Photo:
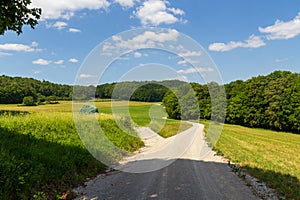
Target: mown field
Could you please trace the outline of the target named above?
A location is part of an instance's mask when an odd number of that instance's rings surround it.
[[[0,105],[0,110],[10,110],[25,111],[25,113],[14,113],[0,112],[0,199],[59,199],[64,192],[83,182],[87,177],[91,177],[105,170],[106,166],[95,159],[86,149],[78,135],[74,123],[71,102],[60,102],[59,104],[32,106],[32,107],[13,105]],[[132,152],[143,146],[143,142],[137,137],[132,125],[139,126],[145,126],[155,121],[157,117],[161,118],[165,116],[161,106],[150,103],[130,102],[129,108],[131,117],[133,121],[129,128],[131,133],[128,134],[118,127],[112,115],[111,106],[110,102],[96,102],[99,112],[97,119],[106,136],[117,146],[126,151]],[[171,130],[171,134],[177,134],[180,122],[173,120],[168,120],[163,124],[164,130]],[[115,110],[117,114],[121,114],[126,109],[121,101],[114,106]]]
[[[265,182],[272,188],[276,189],[279,195],[283,196],[287,199],[300,199],[300,135],[296,134],[259,129],[242,127],[242,126],[224,124],[223,131],[217,143],[214,148],[220,154],[228,158],[233,162],[244,168],[247,172]],[[209,121],[203,121],[207,128],[209,125]]]

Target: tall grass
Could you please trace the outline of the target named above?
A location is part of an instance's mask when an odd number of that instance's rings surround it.
[[[31,198],[36,194],[46,194],[51,199],[58,198],[58,194],[65,190],[69,189],[76,184],[83,182],[86,177],[93,176],[106,168],[103,164],[98,161],[86,150],[77,133],[73,120],[72,113],[54,112],[39,112],[21,116],[14,116],[8,115],[0,116],[0,171],[0,199],[26,199]],[[129,151],[133,151],[144,145],[139,138],[128,135],[118,128],[113,120],[102,116],[98,116],[99,122],[105,131],[107,136],[115,144],[121,148]]]
[[[60,102],[59,104],[28,107],[13,105],[0,105],[0,110],[17,110],[17,112],[12,111],[0,113],[0,199],[22,199],[43,198],[46,196],[50,199],[58,199],[61,193],[84,181],[86,177],[91,177],[106,169],[105,165],[96,160],[86,148],[79,136],[75,127],[72,110],[72,102]],[[95,102],[95,105],[99,108],[100,114],[89,116],[82,116],[85,120],[89,121],[89,117],[96,117],[97,125],[100,125],[107,139],[119,148],[128,152],[133,152],[144,145],[133,130],[133,126],[149,126],[150,123],[156,120],[162,120],[166,115],[161,106],[153,103],[129,102],[129,111],[131,119],[121,117],[116,120],[111,114],[111,102]],[[165,137],[168,137],[178,133],[180,121],[170,120],[166,120],[164,127],[159,133]],[[116,102],[115,106],[117,113],[122,115],[128,108],[124,107],[124,102]],[[93,137],[98,133],[88,127],[86,132],[92,145],[95,140]],[[96,147],[91,149],[97,154],[100,148]],[[106,151],[104,144],[100,149]],[[117,125],[116,121],[121,123],[120,127]],[[107,154],[112,157],[116,155]],[[186,129],[188,126],[182,125]],[[23,115],[19,113],[28,113]],[[14,115],[8,113],[15,113]]]

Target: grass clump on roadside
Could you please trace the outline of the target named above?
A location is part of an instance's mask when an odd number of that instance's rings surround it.
[[[56,199],[64,191],[70,189],[79,183],[83,182],[85,178],[93,176],[107,168],[98,161],[86,150],[77,133],[73,119],[72,113],[54,112],[39,112],[20,116],[4,115],[0,117],[0,181],[1,185],[0,190],[0,199],[29,199],[34,196],[46,196],[50,199]],[[113,120],[99,115],[98,119],[101,126],[107,133],[108,138],[119,147],[129,151],[133,151],[144,144],[139,139],[132,136],[130,137],[114,124]],[[120,141],[125,140],[125,142]]]
[[[166,138],[176,135],[179,133],[188,129],[193,126],[191,125],[193,124],[188,123],[184,121],[168,119],[167,118],[164,125],[161,129],[160,123],[158,122],[150,124],[150,128],[154,131],[156,132],[163,137]],[[163,123],[162,121],[161,123]]]
[[[283,196],[288,199],[299,199],[300,195],[300,135],[282,132],[271,131],[262,129],[250,128],[234,125],[224,124],[223,131],[219,139],[214,148],[218,153],[228,158],[228,159],[246,169],[248,173],[265,182],[269,187],[273,188],[278,192],[279,196]],[[209,121],[205,121],[206,130],[209,124]]]

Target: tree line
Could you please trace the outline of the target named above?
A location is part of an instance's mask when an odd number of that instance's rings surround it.
[[[175,88],[182,84],[182,81],[174,80],[169,80],[157,82],[157,81],[130,82],[114,83],[108,83],[95,86],[92,85],[88,86],[74,86],[63,84],[57,84],[46,81],[40,81],[32,78],[12,77],[2,75],[0,78],[0,104],[21,104],[25,100],[28,104],[37,103],[48,101],[67,100],[71,100],[74,98],[81,100],[91,100],[95,98],[108,99],[128,100],[150,102],[161,102],[165,94],[168,90],[168,88]]]
[[[0,104],[18,104],[22,103],[25,97],[32,97],[35,102],[53,101],[58,100],[68,100],[72,99],[72,87],[68,85],[57,84],[51,83],[47,81],[42,81],[36,80],[32,78],[12,77],[2,75],[0,78]]]
[[[17,104],[22,103],[25,97],[31,97],[36,102],[40,102],[58,100],[72,100],[73,95],[73,91],[76,91],[76,98],[83,100],[90,100],[95,98],[108,99],[128,100],[150,102],[163,102],[166,110],[170,118],[179,119],[210,119],[223,122],[242,125],[250,127],[256,127],[300,133],[300,74],[284,71],[276,71],[268,75],[254,77],[246,81],[238,80],[221,86],[214,82],[202,85],[198,83],[188,83],[177,80],[153,81],[110,83],[103,84],[95,86],[74,86],[51,83],[47,81],[41,81],[30,78],[0,76],[0,103],[5,104]]]
[[[200,119],[213,119],[211,120],[252,127],[264,128],[282,131],[289,131],[297,133],[300,133],[300,74],[283,71],[276,71],[266,76],[257,76],[245,81],[239,80],[221,86],[216,83],[210,83],[203,85],[196,83],[191,83],[193,89],[198,100],[199,112]],[[185,118],[185,113],[180,111],[180,106],[179,104],[180,98],[185,98],[184,96],[177,98],[174,92],[169,92],[162,101],[170,118],[178,119]],[[226,92],[226,98],[222,98],[222,91],[224,88]]]
[[[225,85],[228,100],[226,120],[227,123],[239,124],[251,127],[256,127],[300,133],[300,74],[283,71],[276,71],[266,76],[260,76],[252,78],[244,82],[242,81],[236,81],[229,84]]]

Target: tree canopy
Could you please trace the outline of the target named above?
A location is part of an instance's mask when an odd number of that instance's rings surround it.
[[[16,32],[19,36],[22,32],[23,25],[28,25],[32,28],[34,28],[38,23],[38,19],[40,19],[41,14],[42,10],[39,8],[30,8],[28,7],[32,1],[28,0],[0,0],[1,1],[0,8],[0,35],[3,35],[7,30],[11,30]]]
[[[197,96],[200,113],[200,119],[209,119],[216,121],[220,121],[221,117],[226,114],[225,122],[235,124],[251,127],[256,127],[284,131],[289,131],[297,133],[300,133],[300,74],[283,71],[276,71],[266,76],[258,76],[245,81],[238,80],[224,85],[226,92],[226,102],[224,102],[224,98],[218,98],[222,87],[214,83],[210,83],[203,85],[196,83],[191,84]],[[164,97],[163,101],[170,118],[180,119],[180,113],[174,114],[176,108],[181,106],[175,96],[168,93]]]
[[[226,116],[225,122],[235,124],[251,127],[255,127],[300,133],[300,74],[284,71],[276,71],[266,76],[257,76],[245,81],[239,80],[223,85],[219,85],[214,82],[202,85],[198,83],[187,83],[176,80],[135,82],[109,83],[96,86],[71,86],[51,83],[47,81],[39,81],[31,78],[27,78],[0,76],[0,103],[22,103],[25,97],[31,96],[37,102],[60,100],[71,100],[74,96],[72,91],[76,91],[76,99],[83,100],[87,100],[97,98],[113,98],[119,100],[128,100],[152,102],[163,102],[166,110],[170,118],[179,119],[194,119],[198,118],[224,122],[224,116]],[[226,97],[222,97],[224,86],[226,90]]]

